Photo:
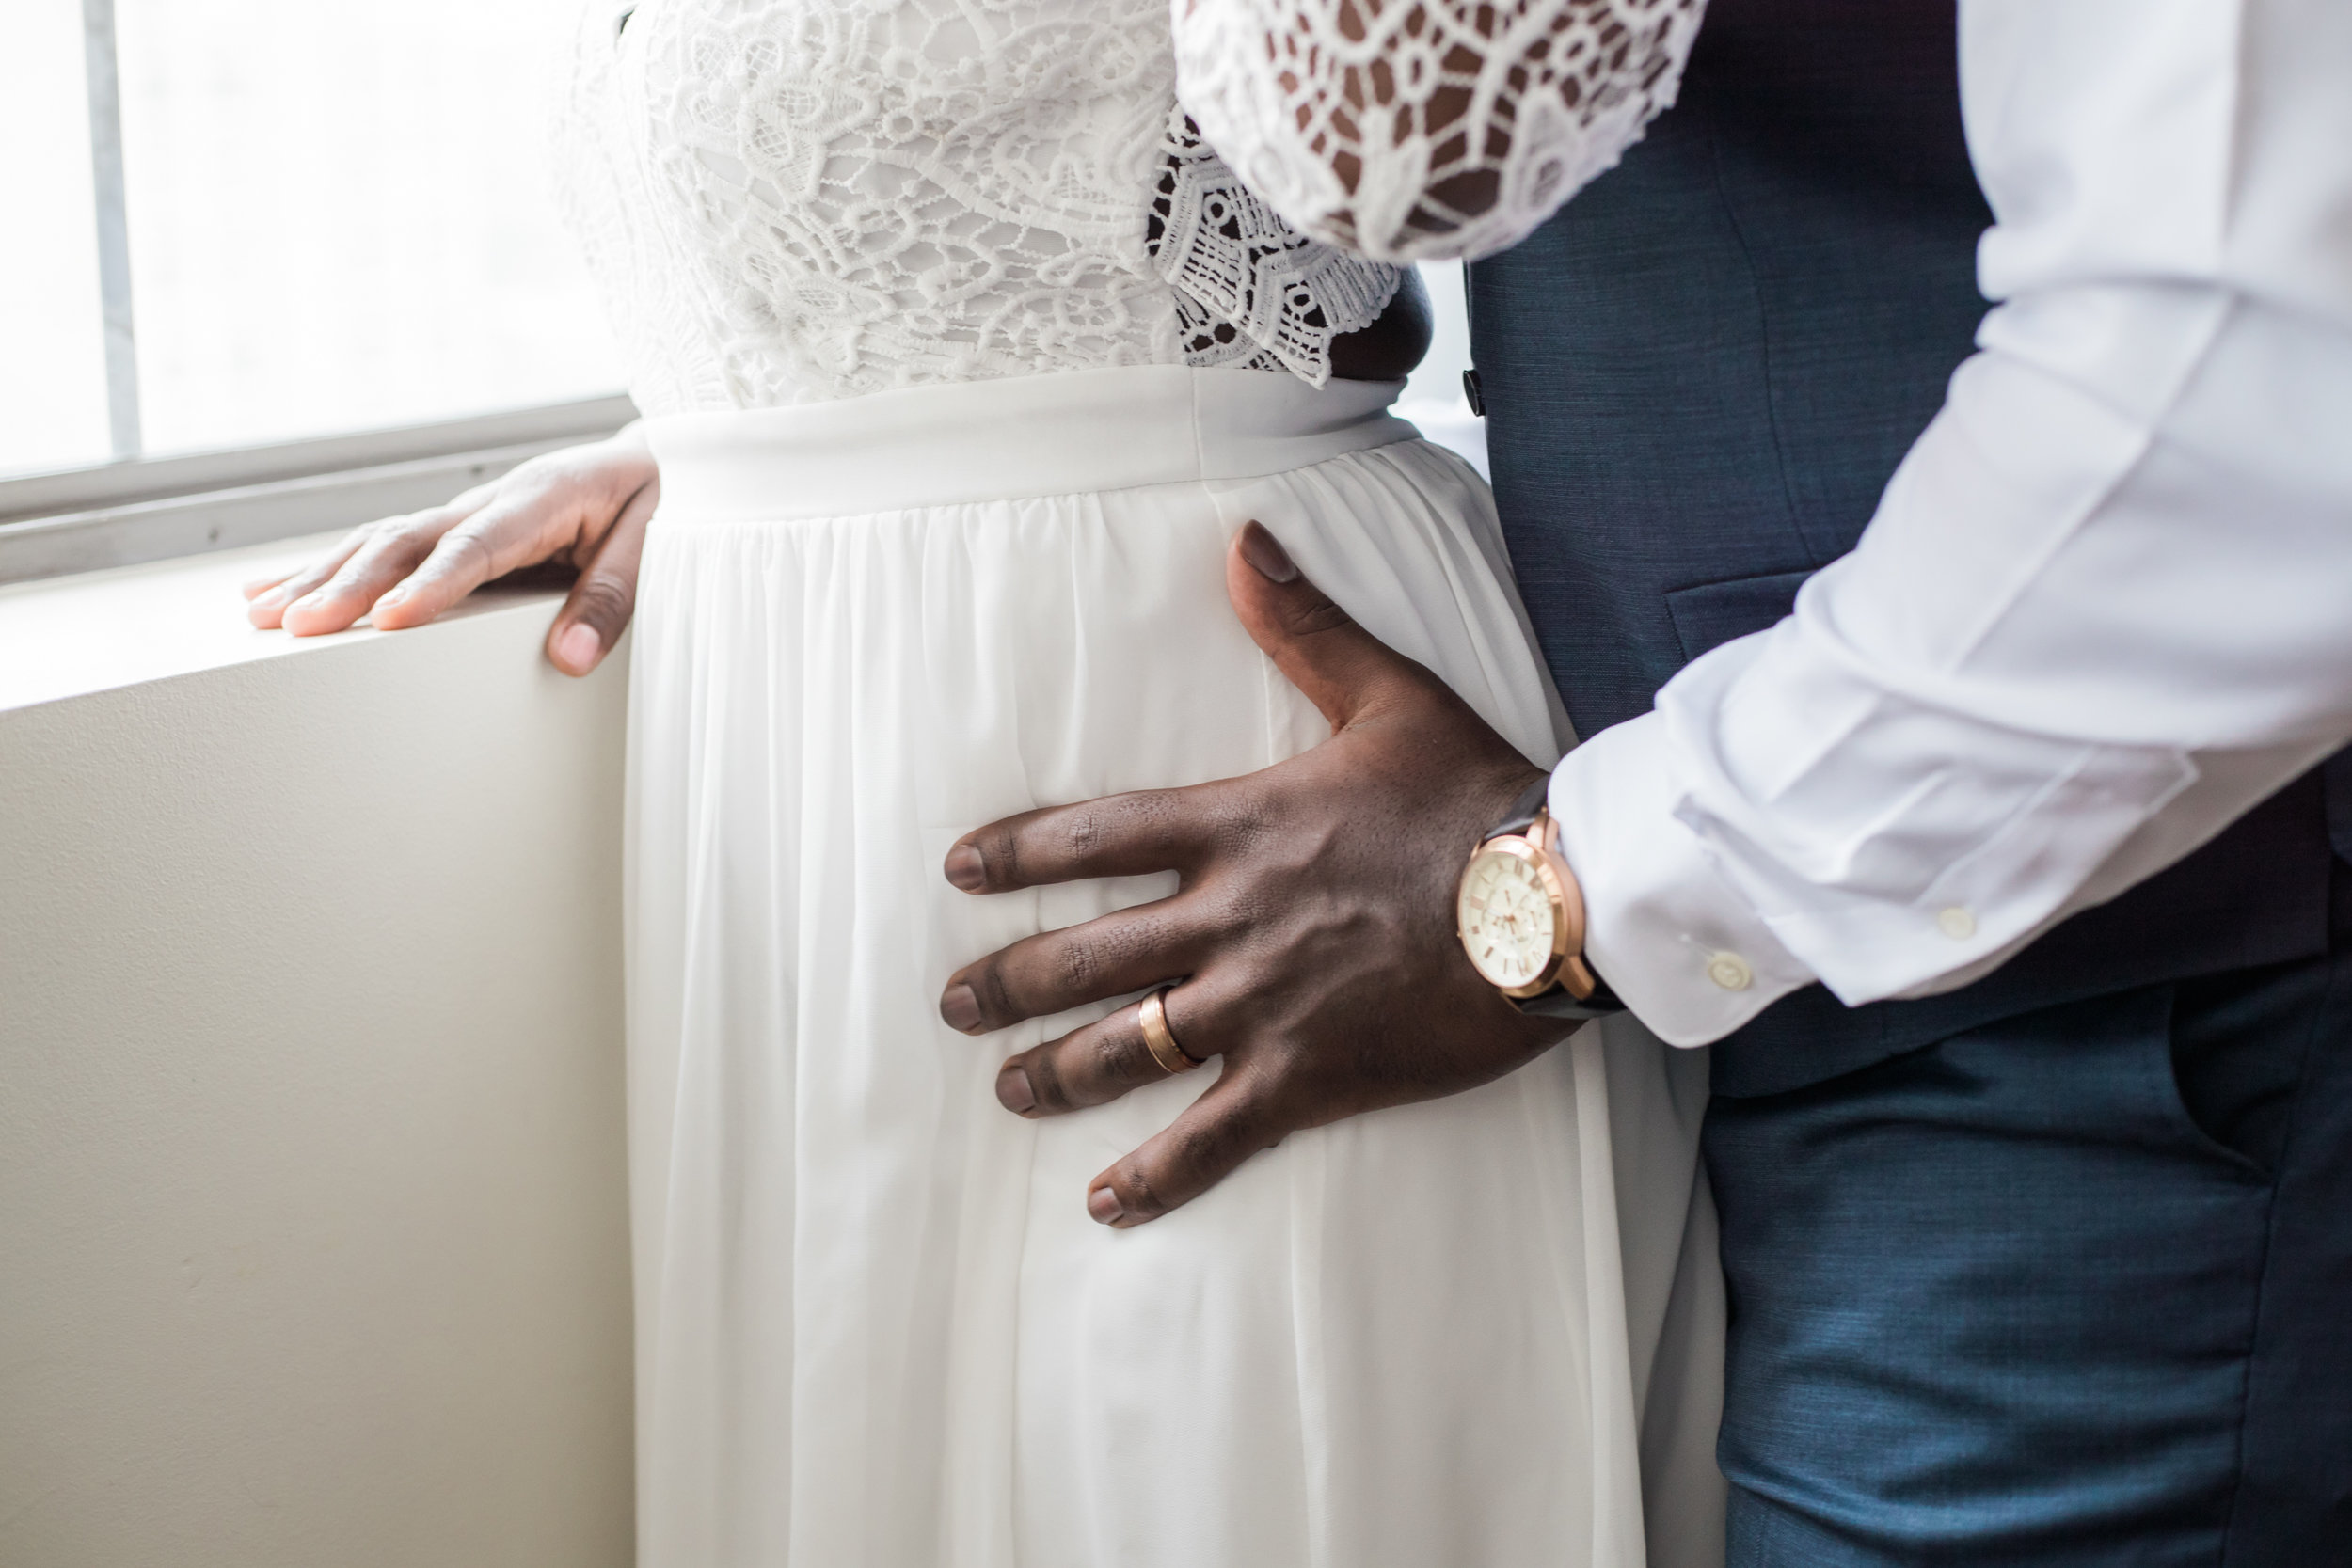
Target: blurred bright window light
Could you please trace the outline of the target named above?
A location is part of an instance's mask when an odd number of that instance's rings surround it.
[[[113,0],[121,103],[122,154],[143,456],[427,422],[608,393],[622,386],[622,367],[580,264],[552,211],[546,168],[547,88],[564,37],[560,0]],[[0,472],[50,469],[104,461],[109,441],[81,0],[6,0],[8,44],[0,49],[0,135],[10,150],[0,177],[0,210],[10,214],[0,246]]]
[[[108,429],[79,0],[7,0],[7,41],[0,51],[0,471],[102,461],[108,452]]]

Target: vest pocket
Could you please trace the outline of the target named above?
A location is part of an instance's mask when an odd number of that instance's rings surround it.
[[[1771,627],[1791,612],[1799,590],[1813,574],[1812,567],[1677,589],[1665,594],[1665,604],[1687,663],[1728,641]]]

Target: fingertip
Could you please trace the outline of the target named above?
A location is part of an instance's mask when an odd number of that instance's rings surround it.
[[[313,593],[294,599],[283,606],[278,613],[281,628],[295,636],[318,635],[343,629],[349,622],[335,623],[332,617],[323,613],[327,602],[323,594]]]
[[[1121,1227],[1134,1222],[1127,1214],[1118,1192],[1105,1180],[1088,1195],[1087,1207],[1089,1216],[1099,1224],[1115,1227]]]
[[[1245,524],[1236,539],[1235,547],[1244,560],[1261,576],[1275,584],[1287,584],[1297,580],[1301,574],[1297,566],[1272,533],[1253,518]]]
[[[559,629],[550,643],[550,659],[559,669],[574,676],[585,676],[596,667],[605,652],[603,641],[594,627],[583,622],[575,622]]]
[[[412,602],[410,585],[402,582],[374,600],[366,613],[375,629],[387,631],[405,629],[430,620],[432,612],[429,606]]]
[[[1017,1115],[1031,1116],[1036,1107],[1036,1098],[1030,1078],[1016,1059],[1006,1064],[1000,1071],[995,1085],[995,1094],[1001,1105]]]
[[[975,989],[968,983],[958,982],[950,985],[943,994],[939,1006],[940,1017],[948,1026],[961,1033],[977,1035],[985,1032],[983,1018]]]
[[[945,878],[950,884],[966,893],[978,893],[984,890],[987,879],[985,862],[977,847],[967,842],[960,842],[948,850],[944,868]]]

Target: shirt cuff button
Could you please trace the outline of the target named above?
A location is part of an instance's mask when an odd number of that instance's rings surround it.
[[[1706,971],[1708,981],[1725,991],[1744,991],[1754,981],[1753,972],[1747,961],[1737,953],[1720,952],[1709,957]]]
[[[1943,934],[1955,941],[1964,941],[1974,936],[1977,930],[1977,922],[1972,912],[1964,907],[1953,906],[1940,911],[1936,923]]]

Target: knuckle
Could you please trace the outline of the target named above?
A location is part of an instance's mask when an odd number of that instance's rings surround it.
[[[577,478],[575,455],[583,449],[572,448],[535,455],[517,464],[497,482],[498,489],[516,493],[529,493]]]
[[[488,577],[495,566],[495,554],[488,538],[488,531],[478,523],[469,522],[450,531],[441,544],[450,571]]]
[[[633,609],[633,591],[630,585],[610,573],[593,571],[576,585],[572,596],[574,615],[606,635],[607,641],[617,635],[629,619]]]
[[[1192,1151],[1196,1165],[1218,1168],[1234,1164],[1263,1146],[1260,1133],[1261,1113],[1247,1101],[1235,1101],[1224,1113],[1200,1126]]]
[[[340,582],[354,582],[377,575],[389,568],[403,566],[421,559],[431,548],[432,535],[408,526],[409,519],[397,519],[350,556],[336,575]]]
[[[1251,1150],[1279,1143],[1290,1129],[1315,1124],[1314,1102],[1320,1097],[1291,1074],[1277,1070],[1249,1086],[1244,1101],[1246,1111],[1236,1119]]]
[[[1084,861],[1100,844],[1102,828],[1097,810],[1089,806],[1076,809],[1068,814],[1062,824],[1063,849],[1073,862]]]
[[[1267,913],[1263,893],[1250,879],[1233,874],[1230,869],[1222,869],[1201,879],[1193,905],[1203,932],[1222,947],[1258,927]]]
[[[1101,958],[1091,942],[1083,940],[1070,939],[1060,943],[1056,965],[1060,982],[1082,995],[1099,980],[1104,969]]]
[[[1024,1017],[1007,976],[1005,965],[992,961],[971,978],[971,983],[985,1022],[992,1027],[1005,1027]]]
[[[610,503],[614,533],[621,536],[633,535],[642,540],[660,503],[660,492],[658,479],[652,479],[633,489],[625,486],[617,487]]]
[[[470,519],[481,515],[478,512],[420,515],[393,543],[407,558],[420,562],[429,557],[446,536],[465,529]]]
[[[1131,1158],[1120,1164],[1120,1177],[1127,1191],[1122,1196],[1132,1211],[1150,1217],[1154,1217],[1167,1212],[1168,1205],[1155,1185],[1148,1169],[1142,1161]]]
[[[1024,1063],[1034,1099],[1039,1106],[1051,1111],[1064,1111],[1073,1108],[1068,1085],[1064,1079],[1056,1052],[1049,1048],[1033,1052]]]
[[[380,547],[406,539],[445,508],[435,507],[422,512],[397,514],[375,519],[358,529],[349,543],[360,548]]]
[[[1309,636],[1354,626],[1352,617],[1332,599],[1319,592],[1309,595],[1301,595],[1294,602],[1285,605],[1284,610],[1289,622],[1289,629],[1299,635]]]
[[[318,586],[318,591],[329,596],[337,596],[360,589],[378,572],[377,558],[363,551],[324,577]]]
[[[1020,836],[1016,827],[997,825],[985,832],[973,841],[981,855],[985,873],[990,883],[1000,887],[1019,884],[1021,877]]]
[[[1234,791],[1219,800],[1211,825],[1213,839],[1222,856],[1239,859],[1249,858],[1269,838],[1272,823],[1266,801],[1257,793]]]

